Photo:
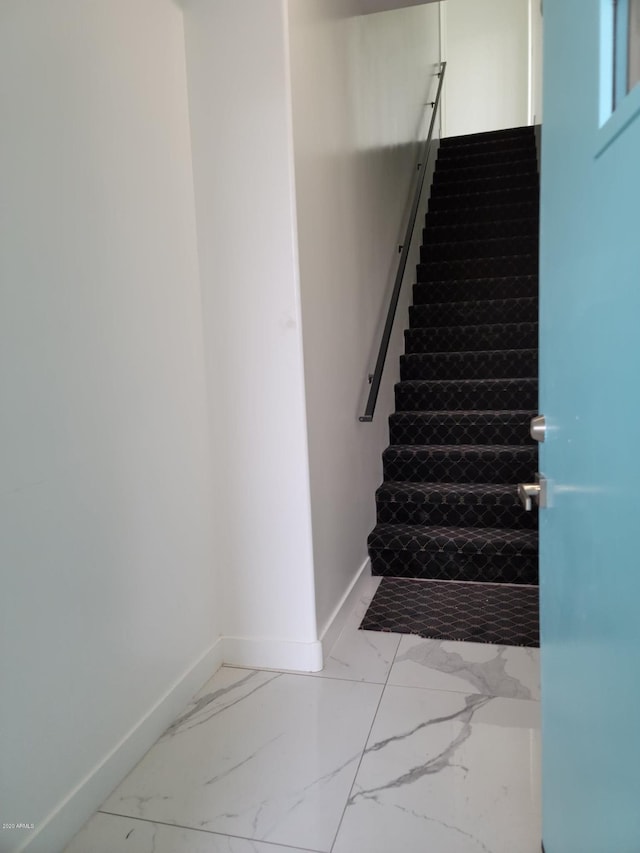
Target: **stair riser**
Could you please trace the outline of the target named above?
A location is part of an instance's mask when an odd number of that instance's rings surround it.
[[[487,277],[503,277],[515,275],[538,275],[538,259],[537,255],[522,255],[447,261],[432,261],[428,263],[422,263],[417,266],[417,279],[419,283],[431,281],[439,281]]]
[[[538,562],[536,555],[477,555],[422,551],[418,552],[396,551],[385,549],[375,550],[371,549],[370,554],[373,574],[377,576],[484,582],[491,583],[505,583],[538,584]]]
[[[530,419],[528,415],[520,420],[503,423],[470,422],[456,423],[443,418],[439,421],[421,419],[419,414],[399,412],[390,416],[390,445],[465,445],[472,444],[489,445],[493,444],[519,446],[531,446],[535,444],[529,433],[529,425]]]
[[[450,455],[438,457],[432,455],[416,453],[407,459],[405,454],[396,453],[390,447],[383,455],[383,468],[385,481],[409,482],[464,483],[507,483],[532,482],[537,469],[536,453],[534,449],[523,458],[513,458],[471,459],[467,458],[457,459]]]
[[[431,226],[423,228],[422,237],[422,243],[426,248],[440,244],[455,243],[459,241],[466,243],[480,241],[513,238],[527,238],[539,242],[539,223],[537,217],[527,219],[517,219],[510,221],[480,221],[473,223],[445,226]]]
[[[413,286],[413,305],[423,305],[436,303],[490,300],[514,298],[538,298],[538,281],[536,276],[519,276],[517,277],[498,277],[483,279],[468,279],[422,283]]]
[[[429,239],[421,248],[420,253],[421,264],[433,261],[444,261],[449,262],[459,260],[502,257],[510,255],[538,255],[539,247],[539,241],[537,233],[530,236],[523,236],[464,241],[460,239],[455,242],[447,242],[439,243]]]
[[[538,377],[538,351],[514,351],[510,350],[485,353],[463,353],[423,354],[406,355],[401,357],[401,380],[425,380],[438,379],[443,380],[513,378]]]
[[[501,190],[529,189],[538,187],[538,178],[536,173],[513,175],[498,177],[467,179],[463,177],[455,180],[452,173],[450,178],[447,172],[448,179],[434,181],[431,190],[431,198],[455,195],[479,194]]]
[[[464,208],[458,208],[451,210],[430,210],[425,216],[425,227],[459,226],[474,225],[480,223],[502,221],[509,219],[534,219],[537,223],[539,219],[539,206],[538,199],[493,204],[489,206],[483,205],[474,207],[474,199],[470,197]]]
[[[465,167],[460,166],[458,161],[454,158],[447,160],[438,161],[433,180],[434,185],[450,181],[482,180],[517,175],[537,175],[537,160],[532,153],[522,159],[509,162],[484,163]]]
[[[490,141],[519,138],[523,138],[530,141],[535,140],[534,129],[529,125],[522,125],[522,126],[498,129],[487,131],[482,131],[470,134],[466,134],[443,137],[440,142],[443,147],[447,147],[462,146],[472,144],[479,144]]]
[[[535,139],[533,135],[522,134],[513,134],[479,140],[465,139],[461,137],[455,141],[450,138],[441,140],[438,152],[439,158],[462,157],[478,154],[491,153],[504,154],[511,151],[520,149],[535,153]]]
[[[395,390],[396,411],[424,411],[488,410],[532,409],[537,408],[538,395],[537,380],[516,380],[509,384],[495,383],[489,387],[476,383],[460,385],[446,383],[436,386],[432,384],[411,382],[402,382],[397,384]]]
[[[532,204],[537,203],[539,197],[537,188],[524,188],[520,189],[505,189],[493,191],[486,191],[474,194],[466,193],[460,195],[442,196],[431,196],[428,207],[429,212],[436,212],[448,210],[462,210],[466,208],[488,208],[495,205],[526,203]]]
[[[505,324],[526,322],[535,323],[538,319],[538,303],[536,298],[524,298],[522,299],[494,300],[482,302],[459,302],[411,306],[409,312],[410,328],[445,327],[501,323]]]
[[[526,512],[521,506],[496,506],[479,505],[415,503],[409,502],[404,503],[377,501],[377,524],[406,524],[461,527],[487,527],[526,530],[536,530],[538,526],[538,518],[537,511]]]
[[[470,148],[464,151],[462,149],[454,150],[439,149],[436,166],[436,172],[444,172],[495,165],[500,167],[507,164],[524,160],[537,161],[535,147],[525,144],[502,151],[474,150]]]
[[[524,348],[529,349],[538,347],[538,323],[505,324],[497,324],[461,327],[440,327],[405,330],[405,353],[455,351],[498,350]]]

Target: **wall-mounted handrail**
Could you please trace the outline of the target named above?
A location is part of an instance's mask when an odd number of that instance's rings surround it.
[[[371,377],[371,386],[364,414],[358,418],[362,422],[371,422],[373,418],[394,321],[405,272],[428,165],[428,156],[433,136],[436,116],[439,108],[443,82],[447,62],[440,62],[441,68],[437,75],[439,80],[431,117],[428,135],[423,145],[413,198],[407,227],[402,245],[400,258],[391,297],[374,372]]]

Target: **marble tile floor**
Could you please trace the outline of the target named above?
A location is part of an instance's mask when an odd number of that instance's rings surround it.
[[[539,682],[537,649],[427,640],[416,636],[358,631],[358,626],[379,581],[372,578],[335,646],[323,672],[310,675],[222,668],[71,842],[64,853],[390,853],[540,853]]]

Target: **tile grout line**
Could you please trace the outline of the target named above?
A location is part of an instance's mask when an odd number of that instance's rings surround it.
[[[201,833],[224,838],[234,838],[240,840],[245,840],[251,843],[257,843],[294,850],[297,853],[326,853],[316,848],[303,848],[295,847],[291,845],[227,833],[221,833],[214,830],[209,830],[182,824],[171,823],[164,821],[118,813],[99,809],[96,813],[116,817],[123,819],[139,821],[153,825],[165,826],[169,828],[185,830],[191,832]]]
[[[540,704],[540,699],[505,696],[493,693],[488,693],[477,690],[470,689],[465,691],[446,688],[407,684],[389,684],[384,686],[396,687],[403,690],[420,690],[438,693],[446,693],[461,696],[469,696],[473,695],[482,696],[492,699],[499,699],[511,702],[531,702]]]
[[[304,853],[329,853],[315,848],[301,848],[269,841],[210,830],[183,824],[170,823],[165,821],[109,811],[98,808],[94,814],[100,814],[162,826],[221,837],[232,838],[287,848]],[[374,685],[382,689],[362,751],[354,776],[354,781],[348,792],[350,796],[370,735],[386,685],[403,636],[397,633],[397,644],[384,682],[350,679],[337,676],[322,676],[322,680],[369,684]],[[319,678],[317,673],[288,670],[280,670],[243,667],[223,664],[222,668],[238,669],[254,672],[265,672],[314,678]],[[347,805],[345,804],[335,836],[329,850],[333,848]],[[336,642],[340,639],[347,628],[345,624]]]
[[[346,812],[355,784],[371,735],[371,733],[375,724],[382,700],[385,694],[392,669],[395,663],[399,648],[402,640],[402,636],[400,636],[387,675],[383,684],[381,693],[372,720],[358,764],[354,775],[353,782],[350,789],[333,841],[329,849],[328,853],[332,853],[342,826]]]

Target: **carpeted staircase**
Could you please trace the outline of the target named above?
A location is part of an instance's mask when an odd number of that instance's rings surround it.
[[[378,522],[368,541],[373,573],[385,578],[361,627],[404,631],[445,638],[537,645],[537,511],[525,512],[518,499],[517,483],[533,481],[538,468],[536,443],[529,437],[529,422],[537,412],[538,280],[538,208],[539,180],[533,127],[443,139],[440,145],[425,228],[399,383],[396,387],[396,412],[390,417],[390,445],[383,454],[384,481],[376,495]],[[428,603],[438,601],[438,613]]]

